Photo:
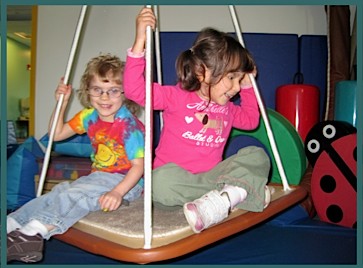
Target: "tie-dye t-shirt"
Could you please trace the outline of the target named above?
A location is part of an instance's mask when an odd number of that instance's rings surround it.
[[[131,160],[144,157],[144,125],[123,105],[115,115],[115,119],[113,123],[102,121],[99,117],[97,111],[93,108],[88,108],[84,109],[75,115],[68,123],[75,132],[79,134],[87,133],[91,141],[93,152],[91,155],[92,165],[92,172],[97,171],[126,174],[131,166]]]

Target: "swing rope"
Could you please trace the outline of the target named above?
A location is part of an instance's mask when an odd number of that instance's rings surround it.
[[[267,134],[271,147],[278,169],[283,185],[284,191],[291,190],[287,181],[286,175],[284,170],[278,150],[276,144],[267,114],[257,85],[255,78],[252,73],[248,75],[252,83],[261,114],[265,124]],[[239,41],[244,48],[245,46],[242,36],[241,31],[238,20],[236,14],[234,5],[229,5],[229,8],[236,33]]]
[[[46,175],[49,163],[56,127],[59,117],[60,111],[63,103],[64,95],[65,94],[61,94],[57,103],[55,112],[50,131],[48,144],[44,160],[37,190],[37,197],[39,197],[42,193],[44,185]],[[82,6],[74,37],[73,40],[71,49],[64,77],[64,84],[68,84],[68,82],[72,67],[77,47],[82,28],[87,9],[86,5]]]
[[[146,38],[145,57],[146,61],[145,76],[146,81],[145,86],[146,93],[145,94],[145,144],[144,167],[144,233],[144,249],[151,249],[152,229],[152,198],[151,194],[152,188],[152,127],[153,129],[152,120],[152,54],[152,42],[153,38],[152,34],[152,30],[150,26],[147,26],[146,33]],[[146,7],[151,8],[151,5]]]

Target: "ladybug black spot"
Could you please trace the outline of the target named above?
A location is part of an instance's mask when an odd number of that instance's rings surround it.
[[[336,183],[335,178],[329,175],[325,175],[321,178],[320,183],[320,188],[326,193],[332,193],[336,188]]]
[[[326,213],[327,217],[331,222],[335,223],[339,223],[343,218],[343,212],[341,208],[337,205],[331,205],[327,208]]]

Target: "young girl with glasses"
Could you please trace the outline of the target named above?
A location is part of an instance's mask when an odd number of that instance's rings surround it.
[[[78,97],[85,108],[78,113],[68,122],[64,122],[64,116],[72,91],[71,85],[65,85],[62,78],[55,93],[57,101],[62,93],[64,97],[54,136],[54,141],[64,140],[76,134],[87,133],[91,141],[93,151],[91,155],[92,165],[92,172],[87,176],[83,176],[72,182],[63,182],[56,185],[50,192],[30,201],[20,208],[7,216],[7,262],[14,260],[26,262],[36,262],[42,260],[43,239],[48,239],[54,235],[64,233],[74,224],[90,212],[99,210],[110,211],[116,210],[124,201],[133,201],[141,196],[143,190],[144,154],[144,127],[134,114],[138,111],[138,106],[124,97],[122,84],[124,64],[118,57],[106,54],[96,57],[90,60],[82,77]],[[53,112],[51,124],[54,116]]]

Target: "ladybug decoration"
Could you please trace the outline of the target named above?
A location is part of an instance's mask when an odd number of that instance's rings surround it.
[[[356,128],[347,122],[339,121],[325,121],[317,124],[309,131],[305,141],[305,152],[309,162],[313,167],[311,182],[311,194],[317,213],[321,220],[327,222],[347,227],[356,228],[357,220],[357,141]]]

